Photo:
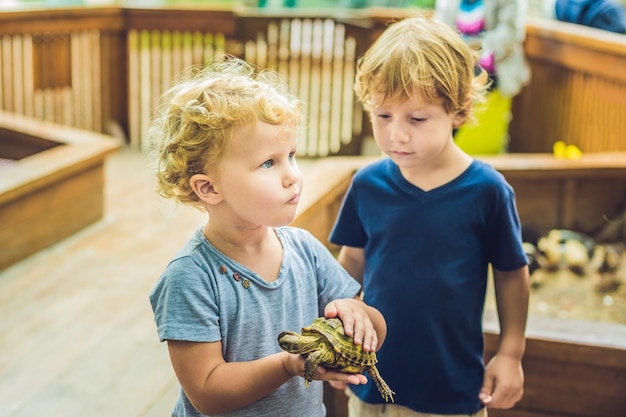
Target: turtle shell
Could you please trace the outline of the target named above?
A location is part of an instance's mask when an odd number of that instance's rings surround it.
[[[337,318],[328,319],[323,317],[318,317],[309,326],[302,329],[302,334],[311,334],[318,333],[325,338],[335,351],[335,362],[331,364],[325,363],[325,365],[347,372],[351,372],[355,373],[360,372],[367,366],[374,366],[377,362],[376,353],[364,351],[362,345],[355,345],[353,339],[345,335],[343,324],[341,320]]]
[[[302,328],[300,334],[290,331],[284,331],[279,334],[278,339],[279,346],[285,351],[296,354],[306,355],[304,375],[306,387],[313,380],[315,367],[321,365],[348,373],[360,373],[365,372],[372,378],[385,401],[394,401],[394,393],[383,379],[376,368],[377,358],[375,352],[366,352],[361,345],[355,345],[352,337],[346,337],[342,321],[337,318],[328,319],[323,317],[318,317],[308,326]]]

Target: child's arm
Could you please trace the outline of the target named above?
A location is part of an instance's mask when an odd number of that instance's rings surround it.
[[[512,271],[504,271],[494,270],[494,281],[497,307],[500,325],[500,342],[495,355],[487,365],[480,395],[481,401],[489,407],[498,408],[509,408],[522,398],[524,378],[522,366],[522,358],[525,348],[525,332],[528,310],[529,288],[529,281],[528,266]]]
[[[361,301],[355,304],[355,300],[351,300],[344,306],[337,306],[334,302],[325,307],[325,313],[326,317],[340,317],[343,322],[345,331],[349,336],[353,336],[356,343],[359,344],[363,343],[364,348],[368,351],[375,351],[379,349],[386,335],[386,323],[384,318],[378,310],[363,303],[361,298],[357,296],[355,299]],[[339,250],[338,261],[348,273],[360,283],[362,284],[365,265],[364,248],[344,246]],[[354,315],[360,311],[362,313]],[[373,327],[369,327],[370,323]],[[361,326],[368,326],[367,328]]]
[[[367,317],[362,316],[353,323],[352,313],[348,311],[349,305],[345,306],[346,311],[340,311],[335,307],[329,310],[330,304],[325,309],[325,317],[334,317],[339,316],[344,323],[344,328],[349,336],[354,336],[354,339],[357,344],[363,343],[364,348],[369,351],[375,351],[379,349],[386,335],[386,323],[384,318],[378,310],[365,304],[351,304],[354,308],[361,309]],[[338,257],[339,262],[348,273],[360,283],[363,284],[363,279],[365,264],[364,248],[344,246],[340,250]],[[373,329],[368,328],[367,332],[361,332],[361,324],[366,325],[368,321],[373,325]],[[370,340],[373,341],[376,336],[379,342],[371,345]],[[363,300],[359,297],[354,298],[358,300]]]
[[[190,401],[199,412],[207,415],[222,414],[248,405],[266,396],[295,375],[304,376],[304,358],[300,355],[281,352],[254,361],[240,362],[226,362],[222,355],[222,342],[200,343],[168,340],[168,348],[173,368],[180,383]],[[366,376],[339,372],[319,366],[316,370],[314,379],[339,381],[348,384],[361,384],[367,381]]]
[[[364,249],[362,248],[343,246],[340,250],[338,257],[338,261],[351,276],[356,279],[359,283],[363,284],[363,278],[365,262]]]
[[[372,331],[368,333],[370,336],[364,333],[363,339],[360,339],[359,331],[355,326],[351,331],[347,326],[346,322],[350,320],[349,315],[345,310],[349,305],[344,304],[345,300],[337,300],[330,303],[326,306],[325,311],[326,317],[332,317],[339,316],[344,323],[344,328],[347,334],[352,334],[355,340],[361,340],[365,349],[369,351],[377,351],[382,345],[386,336],[386,322],[380,312],[372,307],[368,306],[361,300],[360,296],[356,296],[354,300],[349,300],[352,302],[363,303],[356,306],[363,309],[368,318],[365,322],[369,321],[373,327]],[[361,248],[343,246],[340,251],[338,257],[339,262],[349,274],[362,284],[365,263],[364,250]],[[330,381],[330,385],[335,388],[343,391],[348,385],[342,382]]]

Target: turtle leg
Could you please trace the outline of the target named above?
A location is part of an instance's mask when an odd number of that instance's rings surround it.
[[[309,383],[313,380],[316,367],[321,364],[332,363],[334,356],[333,352],[323,349],[315,350],[308,354],[305,360],[305,368],[304,373],[305,385],[307,388]]]
[[[375,366],[367,366],[365,369],[366,371],[374,381],[378,390],[383,398],[384,398],[386,402],[394,402],[393,394],[395,394],[383,379]]]
[[[308,354],[305,360],[305,366],[304,373],[305,385],[307,388],[309,383],[313,380],[315,368],[322,362],[323,352],[320,350],[315,350]]]

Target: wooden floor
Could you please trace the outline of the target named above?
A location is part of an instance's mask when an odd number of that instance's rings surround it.
[[[177,394],[177,384],[169,363],[165,344],[159,343],[148,298],[149,291],[168,260],[206,218],[199,211],[183,206],[176,207],[159,200],[153,190],[154,183],[140,153],[126,150],[109,157],[106,165],[105,218],[66,240],[0,272],[0,417],[18,417],[45,416],[49,417],[100,416],[146,417],[169,416]]]

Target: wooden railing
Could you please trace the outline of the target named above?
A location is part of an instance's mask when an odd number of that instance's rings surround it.
[[[104,130],[104,120],[120,120],[121,113],[111,113],[111,101],[126,101],[121,97],[117,96],[108,88],[120,79],[125,79],[125,72],[111,74],[110,59],[117,49],[116,38],[124,36],[120,11],[116,9],[82,10],[52,10],[45,12],[16,12],[0,14],[0,68],[2,72],[0,79],[0,109],[44,120],[100,132]]]
[[[626,36],[588,27],[561,22],[535,18],[528,21],[525,49],[532,71],[531,81],[513,101],[513,118],[510,128],[510,152],[552,152],[552,143],[559,140],[577,146],[585,152],[626,151],[626,40]]]
[[[349,144],[354,136],[360,136],[363,111],[354,99],[353,86],[354,66],[356,55],[356,40],[352,37],[346,37],[345,25],[339,23],[332,19],[308,18],[285,18],[269,22],[266,31],[258,32],[256,38],[245,41],[244,59],[259,66],[273,68],[286,77],[293,93],[300,97],[308,106],[308,119],[299,135],[298,153],[303,155],[326,156],[339,153],[342,147]]]
[[[177,74],[187,67],[200,65],[225,52],[242,56],[245,60],[262,68],[272,68],[284,76],[293,92],[308,104],[308,121],[303,124],[299,137],[299,155],[326,156],[338,153],[361,133],[362,111],[354,101],[352,86],[356,48],[354,38],[346,36],[345,26],[331,19],[283,18],[267,22],[267,27],[232,48],[227,48],[224,34],[196,31],[131,29],[128,33],[129,113],[129,136],[131,145],[143,148],[152,113],[156,101]]]
[[[156,10],[108,8],[56,10],[49,12],[17,12],[0,15],[0,109],[81,128],[123,136],[132,147],[144,148],[153,110],[161,94],[185,68],[202,65],[223,52],[239,56],[263,68],[275,69],[284,76],[293,92],[306,103],[309,117],[300,134],[300,155],[315,157],[359,152],[363,123],[363,113],[352,92],[352,80],[358,48],[354,33],[359,32],[362,38],[366,31],[352,28],[330,17],[273,16],[237,14],[229,10],[181,9]]]
[[[147,135],[154,109],[161,94],[170,86],[173,79],[185,68],[192,66],[197,66],[209,61],[217,54],[225,52],[224,38],[222,34],[214,34],[210,32],[143,30],[133,30],[128,31],[128,72],[129,92],[128,109],[129,113],[128,132],[130,145],[136,148],[145,148],[147,144]]]
[[[280,14],[251,10],[199,9],[140,9],[111,7],[64,9],[0,13],[0,109],[90,130],[123,136],[133,147],[142,148],[156,99],[182,69],[190,65],[201,65],[221,51],[279,71],[308,106],[309,119],[301,132],[300,154],[304,156],[353,155],[360,153],[362,140],[371,134],[368,121],[352,93],[352,80],[355,61],[392,19],[402,17],[402,11],[374,9],[313,16],[297,9]],[[585,152],[626,150],[626,73],[626,36],[566,23],[534,18],[528,21],[525,48],[532,70],[531,82],[513,102],[513,120],[509,130],[511,152],[550,152],[553,142],[560,140],[579,146]]]

